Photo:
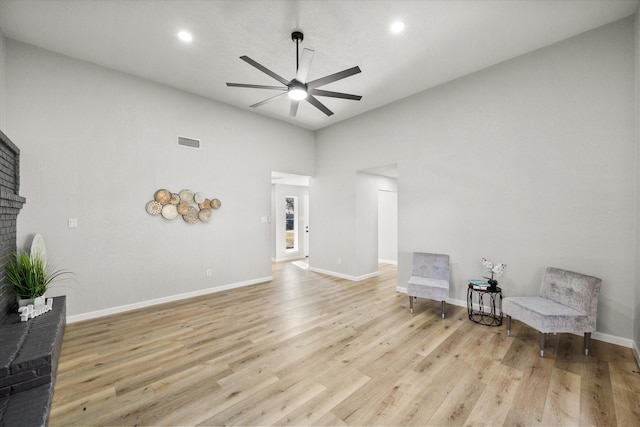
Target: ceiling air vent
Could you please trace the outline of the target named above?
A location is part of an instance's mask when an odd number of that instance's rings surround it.
[[[195,149],[200,149],[200,140],[179,136],[178,137],[177,145],[180,147],[183,147]]]

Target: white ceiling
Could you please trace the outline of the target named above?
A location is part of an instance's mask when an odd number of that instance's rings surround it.
[[[638,0],[527,0],[391,1],[271,0],[267,1],[73,0],[0,0],[0,27],[6,37],[138,76],[310,129],[316,130],[511,58],[633,14],[638,8]],[[276,81],[238,58],[245,54],[288,80],[295,76],[295,44],[290,37],[293,29],[302,30],[306,37],[301,45],[315,50],[308,81],[358,65],[363,72],[321,88],[362,95],[362,101],[318,98],[336,114],[328,117],[307,102],[302,102],[296,118],[289,118],[289,101],[286,95],[257,109],[248,106],[278,93],[264,90],[226,87],[225,82],[279,85]],[[400,35],[392,35],[388,27],[396,19],[404,20],[407,29]],[[187,46],[175,37],[182,28],[192,32],[195,40]]]

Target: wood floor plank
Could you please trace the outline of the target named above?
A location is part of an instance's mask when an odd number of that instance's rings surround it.
[[[215,380],[229,373],[228,367],[205,365],[194,367],[151,384],[117,396],[111,403],[113,407],[105,406],[102,412],[95,415],[95,420],[98,425],[116,426],[137,425],[144,425],[146,419],[150,418],[154,419],[154,425],[176,425],[172,423],[167,423],[164,418],[173,414],[177,410],[185,411],[193,401],[192,395],[186,391],[207,395],[214,394],[221,389]],[[203,400],[198,400],[197,403],[203,404]]]
[[[635,363],[627,361],[610,364],[610,375],[613,391],[613,398],[616,409],[616,418],[619,425],[629,425],[640,424],[640,373]]]
[[[542,424],[547,425],[557,425],[564,426],[579,425],[580,415],[580,398],[581,380],[580,376],[560,369],[554,368],[551,375],[549,386],[548,396],[545,402],[545,407],[542,419]]]
[[[419,391],[411,402],[405,406],[405,410],[400,414],[400,417],[391,419],[390,425],[399,425],[420,426],[429,425],[427,421],[431,418],[454,388],[457,382],[452,380],[452,378],[458,378],[461,372],[468,370],[470,365],[459,358],[454,356],[445,356],[445,361],[441,364],[430,365],[428,370],[422,371],[418,381]]]
[[[341,369],[332,368],[323,374],[318,380],[326,389],[321,393],[282,418],[276,421],[273,425],[289,425],[293,426],[308,425],[316,425],[327,421],[322,421],[330,414],[330,410],[370,381],[370,377],[364,375],[356,370],[351,370],[345,371]]]
[[[551,375],[554,365],[554,360],[549,357],[542,358],[536,353],[530,354],[527,368],[524,372],[518,389],[512,405],[518,412],[525,414],[533,420],[541,422],[547,398],[551,397],[548,394]]]
[[[598,362],[579,365],[581,369],[581,411],[580,415],[581,425],[613,426],[618,425],[615,407],[613,399],[614,398],[609,369],[609,364],[606,362]]]
[[[303,404],[324,391],[325,387],[313,381],[297,380],[293,378],[281,379],[271,385],[222,411],[210,418],[198,424],[203,426],[240,425],[271,425],[277,420],[285,416]]]
[[[463,425],[470,415],[473,408],[477,403],[487,384],[476,380],[472,367],[467,370],[460,373],[457,378],[456,384],[432,416],[427,422],[428,425],[445,426],[454,426]]]
[[[521,371],[504,366],[498,361],[487,357],[477,359],[477,363],[484,364],[488,369],[488,373],[485,379],[486,386],[477,401],[466,421],[466,425],[479,426],[488,426],[511,425],[505,423],[522,376]]]
[[[448,305],[446,319],[440,318],[440,303],[421,299],[413,315],[409,313],[407,296],[396,291],[396,266],[380,265],[380,275],[357,283],[304,270],[287,263],[273,263],[273,281],[68,325],[64,336],[49,426],[99,425],[140,426],[217,425],[377,425],[381,426],[478,425],[640,425],[640,375],[631,350],[593,340],[591,356],[581,355],[581,337],[568,334],[549,336],[545,358],[538,357],[538,332],[514,320],[511,338],[506,336],[504,327],[486,327],[467,320],[466,308]]]

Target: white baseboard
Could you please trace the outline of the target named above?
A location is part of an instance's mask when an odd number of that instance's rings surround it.
[[[640,352],[635,342],[632,340],[625,338],[603,333],[596,332],[592,332],[592,338],[600,341],[633,349],[638,363],[640,366]],[[447,303],[458,306],[467,308],[467,301],[449,298],[447,301]],[[396,290],[406,294],[406,287],[396,287]],[[576,334],[581,336],[581,334]]]
[[[592,333],[591,337],[593,339],[613,344],[629,348],[634,348],[634,342],[633,340],[608,334],[602,333],[596,331]],[[583,334],[578,334],[581,336]]]
[[[633,341],[633,349],[632,347],[635,356],[636,362],[640,370],[640,352],[638,348],[637,343],[636,341]]]
[[[365,275],[357,276],[346,275],[341,273],[321,269],[309,266],[309,270],[318,273],[328,275],[344,279],[352,281],[359,281],[378,276],[379,272],[377,271],[366,274]]]
[[[398,264],[397,260],[390,260],[378,259],[378,263],[394,265],[398,265]]]
[[[248,286],[273,280],[273,276],[269,276],[261,278],[254,279],[247,281],[239,282],[212,288],[209,288],[191,292],[164,297],[105,309],[69,316],[66,319],[67,323],[72,323],[101,317],[156,305],[195,297],[217,292]]]

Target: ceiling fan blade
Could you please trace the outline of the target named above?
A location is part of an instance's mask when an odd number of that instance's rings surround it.
[[[309,72],[314,53],[314,51],[308,48],[304,48],[301,56],[299,66],[296,75],[295,79],[302,83],[305,83]]]
[[[358,101],[361,100],[362,96],[343,93],[323,90],[317,89],[312,89],[308,92],[312,95],[318,96],[322,96],[345,99],[356,100]]]
[[[275,99],[276,98],[281,96],[285,94],[287,92],[283,92],[278,94],[264,100],[252,105],[249,106],[252,107],[258,107],[267,103]]]
[[[268,69],[252,59],[245,55],[240,57],[240,59],[246,62],[268,75],[286,86],[289,84],[289,81],[283,78],[272,71]]]
[[[297,112],[299,105],[299,101],[297,100],[291,100],[290,113],[290,117],[296,117]]]
[[[345,78],[350,76],[361,72],[360,67],[356,66],[339,72],[315,80],[307,83],[308,89],[313,89]]]
[[[257,85],[251,84],[231,83],[227,83],[225,84],[229,87],[233,87],[254,88],[261,89],[278,90],[285,91],[288,89],[287,87],[275,86]]]
[[[334,113],[330,110],[324,105],[314,97],[312,95],[308,95],[305,99],[328,116],[334,115],[332,114]]]

